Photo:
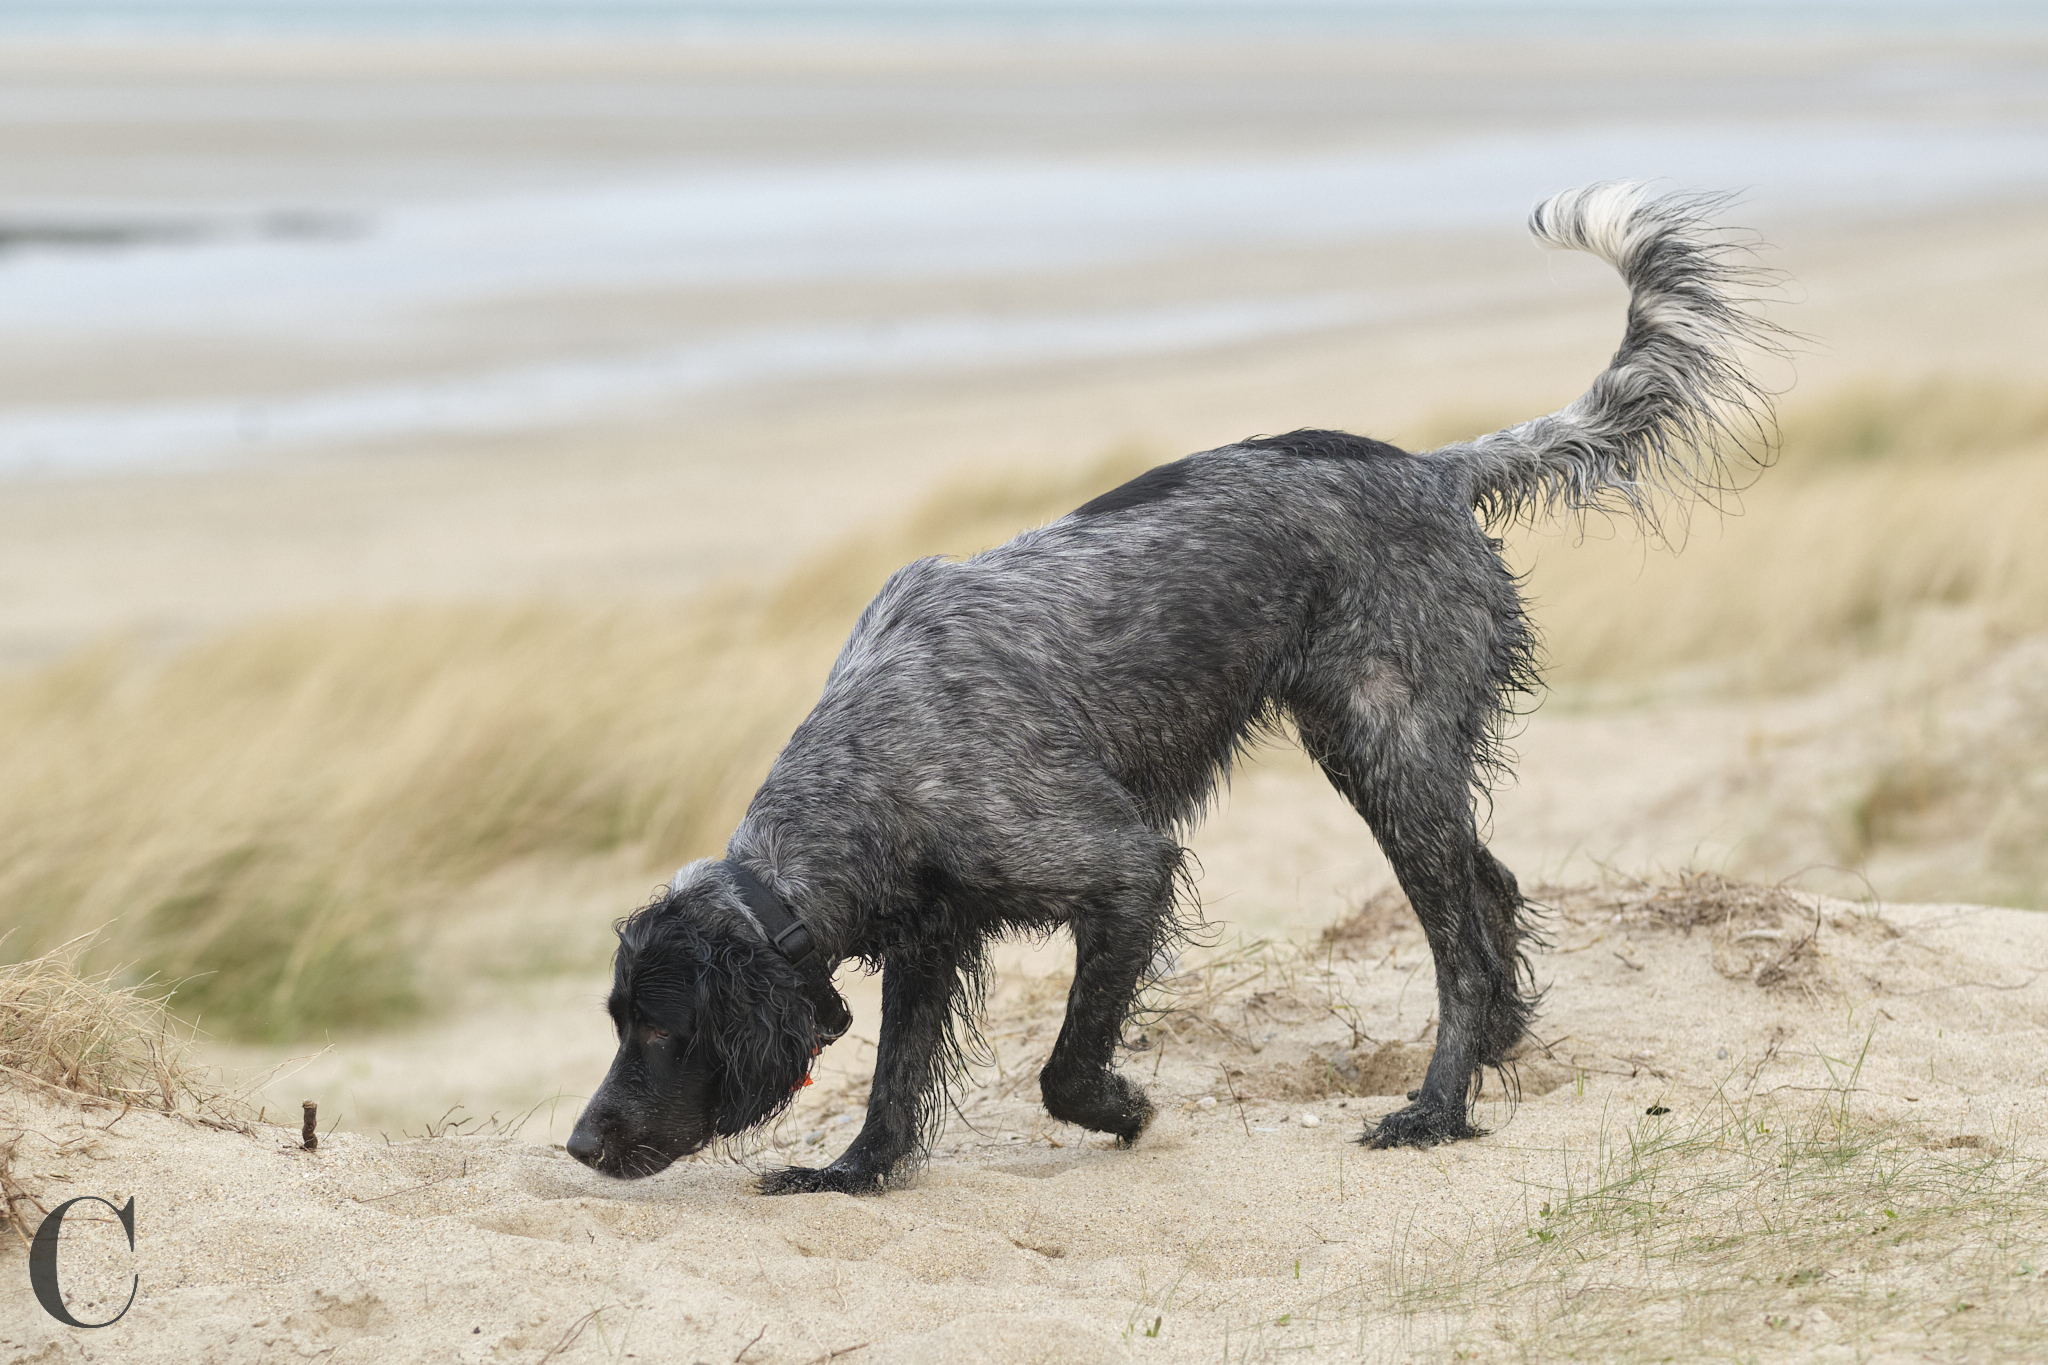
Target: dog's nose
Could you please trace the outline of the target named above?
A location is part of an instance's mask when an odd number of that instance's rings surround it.
[[[602,1150],[602,1143],[595,1130],[595,1126],[585,1122],[578,1123],[566,1144],[566,1149],[572,1157],[586,1165],[592,1165]]]

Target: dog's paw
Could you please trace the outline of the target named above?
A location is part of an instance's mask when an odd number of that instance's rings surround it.
[[[835,1165],[824,1168],[784,1168],[766,1173],[758,1179],[758,1191],[764,1195],[780,1195],[836,1192],[852,1195],[871,1195],[883,1193],[887,1179],[882,1173]]]
[[[1124,1125],[1113,1131],[1118,1143],[1122,1147],[1131,1147],[1149,1126],[1156,1115],[1156,1111],[1142,1090],[1132,1087],[1135,1105],[1125,1111]]]
[[[1122,1146],[1132,1145],[1152,1122],[1156,1111],[1142,1089],[1115,1072],[1101,1071],[1078,1081],[1064,1082],[1047,1075],[1041,1078],[1041,1094],[1048,1111],[1055,1119],[1114,1136]]]
[[[1418,1102],[1389,1114],[1367,1129],[1359,1140],[1362,1146],[1379,1149],[1398,1147],[1425,1147],[1484,1135],[1484,1131],[1473,1127],[1462,1107],[1444,1107]]]

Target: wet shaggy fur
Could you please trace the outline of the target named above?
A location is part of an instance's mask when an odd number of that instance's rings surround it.
[[[1182,927],[1183,832],[1196,820],[1242,745],[1289,726],[1382,846],[1426,931],[1436,964],[1440,1030],[1424,1085],[1365,1132],[1369,1146],[1426,1145],[1475,1135],[1469,1114],[1483,1068],[1505,1068],[1533,1013],[1522,956],[1528,922],[1514,876],[1481,845],[1474,806],[1503,760],[1497,736],[1516,699],[1536,686],[1534,635],[1487,521],[1607,507],[1646,516],[1657,489],[1694,493],[1722,482],[1724,452],[1759,452],[1769,407],[1743,371],[1736,348],[1770,338],[1741,304],[1742,261],[1703,218],[1714,201],[1652,196],[1637,185],[1605,185],[1557,196],[1532,217],[1538,238],[1608,258],[1632,289],[1627,328],[1615,360],[1585,396],[1561,412],[1461,445],[1419,454],[1341,432],[1309,431],[1245,441],[1155,469],[1050,524],[960,563],[928,558],[897,572],[858,620],[814,710],[789,740],[720,861],[691,864],[657,900],[622,923],[612,1010],[622,1043],[611,1072],[581,1118],[571,1150],[601,1172],[638,1177],[784,1107],[831,1028],[830,966],[858,958],[884,975],[878,1057],[865,1126],[830,1166],[769,1173],[764,1192],[878,1192],[908,1175],[936,1132],[991,940],[1006,933],[1067,928],[1077,949],[1064,1026],[1039,1080],[1053,1117],[1134,1142],[1154,1115],[1144,1092],[1112,1066],[1121,1031],[1147,968]],[[811,930],[823,959],[810,979],[766,945],[726,864],[750,868]]]

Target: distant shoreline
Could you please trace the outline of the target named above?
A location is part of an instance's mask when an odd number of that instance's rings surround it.
[[[155,38],[246,36],[305,37],[649,37],[783,40],[825,37],[1178,41],[1226,38],[1442,38],[1627,36],[1646,39],[1824,36],[2048,34],[2048,15],[2028,0],[1794,0],[1789,4],[1767,0],[1575,0],[1566,4],[1509,0],[949,0],[764,0],[353,0],[189,0],[173,5],[140,0],[47,0],[11,6],[0,18],[0,37]]]
[[[1799,365],[1800,400],[1878,377],[1962,373],[2031,382],[2047,349],[2036,285],[2048,185],[2048,45],[1954,41],[1576,43],[1439,40],[1151,44],[968,43],[942,37],[831,42],[143,40],[0,42],[0,222],[42,235],[0,255],[0,431],[80,477],[9,477],[0,507],[0,660],[41,661],[122,629],[182,640],[237,622],[339,602],[556,596],[639,599],[764,572],[960,470],[1082,463],[1115,448],[1166,457],[1258,432],[1336,425],[1407,443],[1555,409],[1605,363],[1621,327],[1612,271],[1532,247],[1520,220],[1536,196],[1584,178],[1638,174],[1745,194],[1722,221],[1761,231],[1796,282],[1784,321],[1826,343]],[[1883,145],[1853,157],[1843,137],[1869,128]],[[1830,197],[1868,171],[1881,191]]]

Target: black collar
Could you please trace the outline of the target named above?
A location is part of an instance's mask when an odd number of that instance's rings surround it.
[[[726,860],[723,864],[733,877],[750,912],[772,947],[801,970],[815,954],[815,944],[809,931],[772,890],[749,870],[736,861]]]
[[[817,949],[810,931],[766,884],[739,862],[727,858],[721,864],[732,877],[752,917],[772,948],[795,967],[813,1006],[820,1046],[841,1037],[853,1021],[842,999],[831,984],[832,966]]]

